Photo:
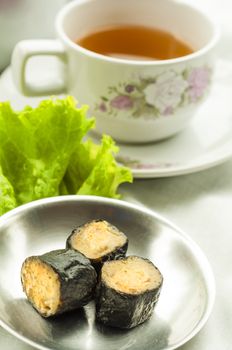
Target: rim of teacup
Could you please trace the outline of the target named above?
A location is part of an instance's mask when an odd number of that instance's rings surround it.
[[[113,57],[108,56],[94,52],[83,47],[71,40],[68,36],[63,29],[63,23],[64,19],[75,7],[84,3],[92,2],[94,0],[75,0],[70,3],[65,5],[59,12],[57,15],[55,23],[56,31],[60,39],[70,47],[76,51],[80,52],[85,55],[99,60],[108,62],[126,65],[141,66],[162,66],[177,63],[187,62],[197,58],[203,56],[210,51],[215,47],[219,40],[221,31],[220,26],[210,15],[201,9],[192,5],[188,4],[184,2],[176,2],[176,5],[180,5],[189,8],[194,11],[205,17],[206,20],[211,23],[213,29],[213,33],[211,38],[208,43],[198,50],[188,55],[176,58],[163,60],[136,60]]]

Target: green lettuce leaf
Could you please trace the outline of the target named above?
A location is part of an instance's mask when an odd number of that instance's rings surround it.
[[[13,110],[8,102],[0,103],[0,196],[0,215],[18,205],[41,198],[54,196],[62,194],[89,194],[110,197],[120,197],[117,193],[118,186],[123,182],[127,181],[132,182],[131,172],[126,168],[118,166],[114,158],[117,148],[110,136],[104,136],[101,145],[97,145],[91,140],[84,142],[82,140],[89,130],[94,127],[95,120],[86,117],[87,106],[77,108],[75,99],[71,97],[63,99],[50,99],[42,101],[37,108],[33,108],[28,106],[19,112]]]
[[[132,182],[132,176],[130,170],[124,167],[117,166],[114,156],[118,151],[118,147],[116,147],[114,142],[111,137],[104,135],[102,138],[102,142],[99,146],[90,139],[79,145],[73,154],[68,168],[64,178],[64,184],[63,189],[65,189],[64,193],[89,194],[93,194],[101,196],[116,198],[121,197],[117,193],[117,189],[120,184],[124,182]]]
[[[6,212],[16,207],[17,204],[16,201],[14,193],[14,190],[12,186],[5,176],[2,174],[2,170],[0,166],[0,216]]]
[[[0,163],[4,174],[13,186],[18,205],[24,203],[40,198],[54,196],[59,194],[59,187],[67,168],[71,155],[85,134],[93,125],[94,121],[86,119],[86,107],[77,110],[75,100],[70,97],[63,100],[48,100],[41,102],[37,108],[26,107],[22,112],[18,113],[13,111],[8,103],[0,103]]]

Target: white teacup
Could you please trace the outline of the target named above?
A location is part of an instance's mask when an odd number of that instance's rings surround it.
[[[206,95],[211,84],[214,61],[214,49],[219,37],[217,25],[204,13],[186,4],[170,0],[76,0],[63,8],[58,15],[56,21],[56,29],[59,40],[55,41],[42,40],[24,41],[17,44],[12,57],[12,64],[14,80],[18,88],[23,94],[32,96],[67,92],[75,96],[79,102],[90,106],[90,113],[96,117],[96,132],[109,134],[118,141],[139,143],[160,140],[178,132],[185,127]],[[152,26],[169,32],[181,39],[196,50],[192,54],[178,58],[168,60],[140,61],[109,57],[88,50],[74,43],[77,38],[93,31],[98,27],[115,24]],[[38,55],[54,55],[66,63],[66,73],[62,72],[55,82],[47,82],[47,86],[28,85],[26,81],[26,65],[29,58]]]

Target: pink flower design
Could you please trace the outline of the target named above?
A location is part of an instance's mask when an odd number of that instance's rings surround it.
[[[0,0],[0,8],[3,9],[15,6],[15,3],[20,2],[19,0]]]
[[[174,71],[170,71],[162,74],[157,78],[155,82],[148,85],[144,88],[145,99],[148,104],[157,108],[160,114],[165,115],[171,114],[173,111],[181,102],[182,95],[185,91],[188,85],[181,75],[177,75]]]
[[[200,67],[192,70],[188,78],[189,88],[189,95],[192,102],[194,102],[198,99],[203,95],[206,88],[207,88],[210,81],[210,70],[204,67]]]
[[[128,93],[132,93],[134,91],[135,87],[131,84],[127,84],[125,87],[125,91]]]
[[[129,81],[120,82],[117,86],[109,86],[107,96],[103,95],[96,105],[97,111],[115,116],[123,112],[128,111],[131,117],[136,118],[149,118],[170,117],[175,114],[178,109],[197,102],[204,94],[210,85],[211,75],[211,67],[202,66],[187,68],[186,67],[182,70],[166,70],[154,76],[149,76],[134,78]]]
[[[106,104],[103,102],[98,106],[100,107],[98,107],[101,112],[106,112],[107,110]]]
[[[167,116],[173,114],[174,111],[173,110],[172,106],[167,106],[163,112],[162,114],[165,116]]]
[[[130,96],[122,95],[118,95],[111,100],[110,105],[114,108],[121,110],[127,110],[132,108],[133,106],[133,101]]]

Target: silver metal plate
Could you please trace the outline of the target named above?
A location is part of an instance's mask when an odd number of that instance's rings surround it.
[[[39,349],[80,350],[117,350],[121,349],[148,350],[175,349],[190,339],[202,328],[208,317],[213,305],[215,293],[215,285],[211,269],[207,260],[197,245],[185,234],[172,224],[153,211],[122,201],[90,196],[65,196],[40,200],[20,207],[4,215],[0,219],[0,325],[17,337]],[[99,218],[106,219],[126,233],[129,239],[129,247],[128,254],[134,254],[149,258],[162,271],[164,282],[159,301],[150,320],[131,330],[123,330],[107,327],[95,322],[94,302],[81,309],[65,314],[53,319],[43,319],[27,301],[21,287],[20,276],[20,270],[23,261],[27,256],[41,254],[51,250],[65,247],[65,240],[73,228],[90,220]]]

